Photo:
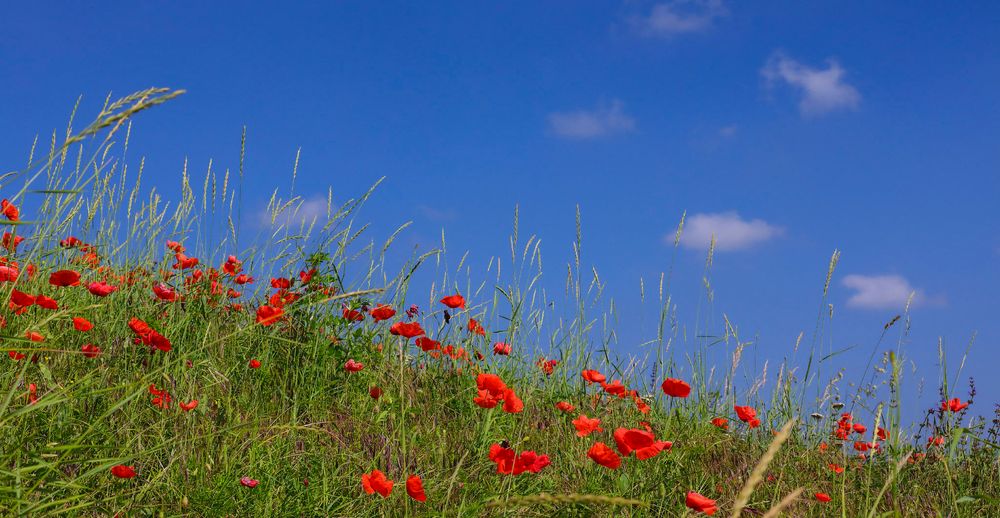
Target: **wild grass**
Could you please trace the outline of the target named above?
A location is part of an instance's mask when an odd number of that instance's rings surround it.
[[[170,516],[544,516],[561,515],[684,516],[688,490],[716,500],[719,514],[765,516],[1000,516],[999,421],[933,408],[911,428],[902,414],[899,391],[909,313],[887,322],[853,393],[830,360],[840,353],[825,331],[834,314],[827,297],[841,252],[833,252],[820,295],[820,310],[804,364],[795,363],[802,336],[785,363],[749,373],[740,361],[755,346],[726,315],[714,315],[711,249],[703,273],[704,291],[695,323],[680,323],[670,287],[674,268],[640,290],[645,303],[657,305],[656,334],[636,352],[619,347],[614,327],[619,313],[596,269],[585,266],[581,213],[568,264],[549,266],[565,273],[565,294],[544,289],[541,242],[536,236],[521,237],[516,209],[509,249],[491,258],[485,272],[475,271],[464,256],[450,264],[443,237],[439,248],[400,260],[389,252],[406,224],[379,240],[358,217],[378,184],[360,197],[335,203],[332,190],[322,217],[302,218],[303,197],[271,194],[265,231],[255,239],[243,224],[245,133],[239,163],[232,172],[210,164],[202,181],[184,165],[178,201],[143,187],[144,161],[128,155],[132,118],[183,93],[167,89],[151,89],[105,104],[93,123],[78,131],[73,126],[32,147],[27,165],[0,177],[1,196],[22,209],[21,221],[4,221],[10,239],[26,238],[0,261],[21,273],[0,286],[5,302],[15,291],[57,299],[58,309],[3,307],[2,341],[12,355],[0,364],[0,515]],[[617,471],[598,465],[586,455],[595,440],[611,444],[615,428],[641,428],[642,423],[673,447],[648,460],[627,457]],[[474,405],[477,373],[498,373],[525,403],[521,414]],[[289,278],[315,268],[311,282],[292,284],[301,297],[285,306],[285,318],[270,326],[256,322],[255,312],[273,293],[270,278]],[[500,475],[487,455],[495,443],[551,456],[551,464],[536,474]],[[431,355],[388,330],[415,303],[426,335],[468,353]],[[84,283],[104,279],[120,288],[104,298],[81,287],[53,288],[48,274],[62,269],[80,270]],[[595,369],[633,389],[651,411],[641,414],[633,398],[616,398],[580,378],[583,369]],[[134,343],[129,319],[142,319],[173,343],[169,353]],[[398,312],[389,322],[352,322],[343,317],[343,308],[369,308],[388,303]],[[388,499],[364,493],[359,477],[377,468],[397,483]],[[256,282],[239,286],[223,274],[215,291],[209,278],[233,254]],[[667,398],[659,383],[680,372],[693,389],[688,398]],[[580,412],[601,419],[603,430],[581,439],[571,422]],[[942,399],[975,397],[958,393],[941,346]],[[868,430],[840,439],[831,434],[845,411]],[[166,241],[178,241],[200,265],[177,270]],[[411,473],[421,476],[428,500],[420,504],[407,496],[403,483]],[[752,429],[735,417],[733,405],[755,406],[762,425]],[[157,299],[150,288],[162,281],[183,297],[174,303]],[[458,291],[469,306],[447,311],[437,300]],[[173,396],[166,409],[152,405],[151,384]],[[109,473],[113,465],[134,466],[137,477],[120,480]],[[87,250],[59,246],[69,235],[93,246]],[[84,317],[95,325],[87,333],[74,330],[72,317]],[[488,331],[482,336],[468,332],[468,318],[478,319]],[[512,345],[509,357],[492,354],[495,341]],[[102,348],[96,359],[81,353],[85,343]],[[358,373],[344,371],[349,358],[365,365]],[[558,361],[548,375],[538,364],[543,358]],[[879,444],[860,457],[854,443]],[[194,400],[199,406],[186,413],[176,403]],[[728,431],[711,424],[715,417],[728,418]],[[570,414],[554,407],[562,400],[576,407]],[[239,484],[242,476],[260,481],[253,489]],[[884,345],[895,330],[900,337],[894,347]],[[888,428],[885,440],[874,438],[879,426]],[[819,491],[832,497],[826,504],[815,499]],[[729,364],[715,365],[721,349]],[[228,288],[243,292],[230,300]],[[44,341],[25,338],[36,331]]]

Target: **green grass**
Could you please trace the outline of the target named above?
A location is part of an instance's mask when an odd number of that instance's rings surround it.
[[[132,116],[182,93],[153,88],[105,105],[93,124],[36,145],[25,169],[0,177],[1,196],[24,208],[20,223],[5,222],[7,231],[28,238],[3,261],[19,263],[17,281],[0,282],[0,296],[7,300],[14,290],[57,299],[57,311],[33,306],[20,315],[4,304],[3,348],[26,356],[0,362],[0,515],[398,516],[402,515],[539,516],[590,514],[637,516],[683,516],[688,490],[716,500],[721,515],[848,516],[987,516],[1000,514],[997,426],[967,412],[930,412],[921,420],[903,416],[899,399],[909,315],[886,325],[855,390],[828,361],[838,354],[827,332],[834,316],[825,299],[840,252],[830,262],[814,333],[802,336],[785,362],[766,373],[748,371],[740,361],[755,347],[726,316],[714,314],[709,252],[697,322],[677,323],[668,274],[642,286],[642,297],[657,313],[657,334],[634,356],[618,354],[614,326],[619,314],[596,270],[584,266],[580,217],[570,263],[552,266],[557,278],[566,273],[566,297],[541,289],[542,259],[538,238],[519,236],[516,212],[509,249],[491,259],[485,273],[448,260],[443,247],[394,265],[385,257],[399,231],[378,241],[354,218],[372,193],[335,205],[331,193],[326,215],[310,222],[295,216],[303,198],[273,194],[267,211],[274,222],[258,240],[240,236],[238,218],[256,216],[243,202],[243,159],[233,171],[210,167],[201,183],[185,167],[181,200],[168,201],[142,187],[142,162],[127,155]],[[674,447],[650,459],[625,458],[617,471],[597,465],[586,453],[597,440],[611,445],[615,428],[639,428],[641,420]],[[414,301],[422,310],[416,319],[432,338],[468,352],[468,358],[435,357],[388,331]],[[269,327],[255,323],[255,311],[272,294],[271,277],[293,278],[310,267],[318,270],[311,282],[292,284],[301,297],[285,306],[285,318]],[[474,405],[477,373],[498,373],[525,403],[523,413]],[[502,475],[488,456],[492,444],[550,455],[551,464],[535,474]],[[642,415],[633,399],[612,397],[581,379],[582,369],[595,369],[637,391],[652,409]],[[121,289],[106,297],[95,297],[84,287],[52,287],[49,272],[76,269],[86,282],[107,279]],[[168,353],[135,343],[128,322],[134,317],[146,321],[173,344]],[[378,303],[392,305],[398,314],[386,322],[349,323],[340,311]],[[216,291],[207,278],[234,254],[256,282],[240,286],[223,273]],[[389,498],[363,493],[360,476],[375,469],[396,482]],[[830,435],[840,414],[851,410],[868,431],[841,442]],[[693,389],[689,398],[669,398],[658,388],[666,373],[680,372]],[[853,441],[871,441],[878,425],[890,430],[878,453],[859,460]],[[603,431],[579,438],[571,422],[580,412],[601,419]],[[181,242],[200,265],[177,271],[167,240]],[[752,430],[735,418],[733,404],[756,406],[762,425]],[[960,372],[948,373],[942,346],[942,399],[965,397],[953,387]],[[411,473],[421,476],[428,500],[420,504],[407,496],[404,482]],[[469,309],[452,310],[448,322],[439,298],[457,292],[464,294]],[[150,287],[163,280],[174,285],[182,301],[157,301]],[[85,251],[58,246],[70,234],[92,245],[95,255],[88,264]],[[119,463],[136,467],[135,479],[115,479],[109,469]],[[152,405],[152,384],[173,396],[167,409]],[[411,288],[413,273],[432,271],[434,285]],[[474,316],[489,330],[485,336],[469,334],[466,324]],[[88,342],[103,349],[98,358],[86,358],[79,349]],[[497,340],[513,345],[510,357],[491,354]],[[95,324],[87,333],[73,330],[76,315]],[[549,375],[536,365],[541,357],[559,360]],[[727,432],[711,425],[716,416],[730,419]],[[364,364],[360,372],[345,372],[348,358]],[[199,406],[187,413],[176,404],[196,399]],[[241,476],[259,480],[256,488],[241,487]],[[576,406],[571,414],[556,409],[559,400]],[[200,281],[182,282],[198,268],[205,274]],[[45,336],[41,343],[24,339],[29,330]],[[229,287],[243,292],[236,300],[224,296]],[[931,436],[945,438],[940,446],[925,446]],[[815,492],[830,494],[830,503],[817,502]],[[827,468],[832,462],[846,467],[841,475]],[[384,393],[378,400],[368,394],[377,385]],[[35,384],[37,401],[31,402],[28,384]],[[729,363],[715,365],[721,349]]]

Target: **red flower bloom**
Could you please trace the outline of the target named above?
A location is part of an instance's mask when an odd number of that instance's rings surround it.
[[[8,220],[13,221],[19,221],[19,211],[17,207],[11,203],[6,199],[2,199],[4,200],[0,200],[0,210]]]
[[[496,342],[493,348],[493,355],[508,355],[512,352],[512,348],[509,344],[502,342]]]
[[[344,370],[351,372],[357,372],[361,371],[364,367],[363,363],[357,362],[353,359],[348,359],[344,366]]]
[[[264,326],[270,326],[282,318],[284,311],[282,308],[266,305],[258,307],[256,314],[256,322]]]
[[[16,306],[27,307],[34,305],[36,301],[35,297],[22,292],[16,289],[12,289],[10,297],[10,302]]]
[[[627,391],[625,386],[621,382],[620,380],[615,380],[610,383],[601,383],[602,388],[608,393],[620,397],[624,397]]]
[[[689,384],[679,379],[670,378],[666,378],[662,385],[662,389],[665,394],[671,397],[683,398],[687,398],[691,392],[691,388]]]
[[[78,331],[85,332],[90,330],[93,328],[93,324],[85,318],[81,317],[73,317],[73,322],[74,328]]]
[[[249,362],[249,367],[252,369],[257,369],[261,366],[261,362],[259,360],[255,359],[251,359]]]
[[[247,476],[245,476],[240,479],[240,484],[245,487],[254,488],[258,486],[259,481]]]
[[[359,322],[364,320],[364,315],[362,312],[346,307],[342,308],[342,315],[344,319],[350,322]]]
[[[362,486],[366,494],[372,494],[377,492],[384,498],[388,497],[391,492],[393,485],[393,481],[386,478],[385,474],[379,470],[375,469],[370,473],[366,473],[361,476]]]
[[[371,310],[370,314],[374,320],[377,322],[390,319],[397,313],[391,306],[385,305],[379,305]]]
[[[122,465],[114,465],[110,470],[112,475],[117,478],[128,479],[132,478],[136,476],[136,472],[132,466]]]
[[[737,405],[733,407],[736,412],[739,419],[744,422],[749,422],[756,417],[756,412],[754,408],[750,406],[739,406]]]
[[[672,443],[668,441],[657,441],[653,433],[646,430],[618,428],[614,433],[614,439],[620,453],[624,456],[629,456],[634,450],[637,459],[644,460],[658,455],[661,451],[672,447]]]
[[[381,388],[377,386],[374,386],[369,389],[369,394],[372,399],[377,400],[382,396],[383,392]]]
[[[686,496],[686,506],[698,512],[711,516],[719,509],[716,506],[716,501],[708,498],[694,491],[689,491]]]
[[[517,456],[514,450],[495,443],[490,447],[489,457],[497,466],[497,473],[502,474],[519,475],[525,472],[536,473],[552,463],[547,455],[539,455],[533,451],[526,451]]]
[[[953,398],[949,400],[942,402],[941,406],[941,410],[944,411],[958,412],[968,407],[970,402],[963,402],[958,398]]]
[[[61,287],[78,286],[80,283],[80,273],[73,270],[60,270],[50,274],[49,281],[50,285]]]
[[[602,442],[596,442],[589,450],[587,454],[593,461],[612,470],[617,469],[621,466],[622,460],[620,456],[616,453],[612,449]]]
[[[440,302],[448,307],[453,309],[460,308],[465,308],[466,303],[464,298],[459,294],[448,296],[441,299]]]
[[[583,370],[581,374],[584,380],[588,383],[602,383],[606,381],[606,377],[597,370]]]
[[[57,301],[49,297],[42,295],[37,295],[35,298],[35,304],[45,309],[54,310],[58,310],[58,305]]]
[[[483,327],[477,320],[470,318],[468,322],[468,328],[469,332],[479,335],[484,335],[487,333]]]
[[[712,419],[711,423],[718,428],[724,430],[728,430],[728,419],[720,417],[717,417]]]
[[[440,349],[441,344],[437,341],[431,339],[425,336],[422,336],[416,339],[415,343],[422,351],[427,352]]]
[[[10,350],[9,352],[8,350],[8,355],[11,359],[15,361],[19,361],[24,358],[25,358],[25,354],[21,353],[18,352],[14,350]]]
[[[826,503],[831,501],[831,497],[827,494],[822,492],[818,492],[814,494],[815,497],[818,501]]]
[[[95,358],[99,356],[102,352],[101,348],[95,345],[91,344],[85,344],[81,347],[81,351],[84,356],[88,358]]]
[[[564,401],[559,401],[561,402],[557,402],[555,406],[560,410],[566,413],[571,413],[576,409],[573,405],[568,402]]]
[[[427,499],[423,486],[421,478],[416,475],[410,475],[406,481],[406,490],[408,495],[415,500],[421,502],[425,502]]]
[[[522,401],[515,393],[513,389],[508,389],[504,392],[503,401],[504,399],[503,410],[508,413],[519,413],[523,411],[524,405]]]
[[[88,285],[88,291],[92,294],[99,297],[105,297],[109,295],[118,289],[116,286],[110,285],[103,281],[101,282],[93,282]]]
[[[33,331],[28,331],[24,334],[26,338],[33,342],[41,342],[45,340],[44,336],[37,332]]]
[[[834,463],[829,463],[831,464],[828,464],[829,469],[838,474],[843,473],[844,471],[844,467]]]
[[[578,418],[572,421],[573,424],[577,431],[577,436],[581,437],[585,437],[596,431],[599,432],[604,430],[600,426],[601,420],[598,418],[588,418],[585,414],[581,414]]]
[[[390,333],[398,336],[402,336],[408,339],[423,335],[425,334],[419,323],[413,322],[408,323],[399,321],[393,324],[390,328]]]
[[[172,302],[177,300],[177,295],[175,291],[169,286],[163,283],[158,283],[153,285],[152,290],[157,298],[161,300],[168,301]]]

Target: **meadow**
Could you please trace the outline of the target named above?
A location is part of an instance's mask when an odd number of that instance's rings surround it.
[[[37,141],[26,166],[0,177],[4,250],[0,262],[0,333],[5,354],[0,374],[0,514],[7,516],[577,516],[1000,516],[1000,411],[975,398],[975,387],[950,372],[942,349],[940,401],[917,417],[902,413],[903,340],[911,317],[905,312],[886,323],[855,388],[818,348],[828,315],[826,298],[839,254],[817,281],[818,321],[796,347],[803,359],[748,378],[739,364],[749,342],[724,318],[711,340],[729,362],[716,365],[707,340],[683,332],[672,311],[670,273],[644,284],[643,299],[659,313],[658,331],[642,356],[625,355],[608,345],[616,317],[600,299],[603,285],[598,273],[581,266],[582,227],[579,223],[571,261],[548,266],[554,279],[566,278],[564,294],[542,290],[542,254],[538,238],[520,235],[514,213],[509,249],[497,252],[486,273],[444,260],[444,245],[396,264],[386,256],[405,226],[375,238],[358,213],[378,187],[335,205],[330,194],[324,218],[295,218],[302,198],[271,196],[269,234],[256,242],[241,236],[243,160],[231,170],[181,173],[182,197],[171,201],[144,187],[142,162],[126,158],[133,117],[151,117],[181,91],[150,89],[107,103],[91,124],[59,133]],[[428,269],[435,279],[427,286],[412,279]]]

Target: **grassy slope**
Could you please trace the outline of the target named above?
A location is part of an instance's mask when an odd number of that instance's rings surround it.
[[[418,259],[395,272],[385,269],[381,246],[356,247],[351,205],[311,230],[284,228],[267,247],[236,248],[237,234],[225,224],[213,235],[208,206],[233,204],[235,180],[207,179],[201,199],[189,185],[180,203],[158,219],[163,203],[131,194],[118,160],[104,150],[127,130],[114,125],[171,94],[148,91],[103,111],[97,123],[80,132],[89,139],[54,147],[30,172],[52,192],[15,191],[4,178],[3,196],[17,201],[36,196],[37,213],[22,215],[37,222],[13,230],[29,238],[10,259],[39,266],[39,275],[0,285],[4,299],[13,289],[57,298],[59,311],[31,307],[23,316],[5,311],[4,347],[27,354],[22,361],[0,361],[0,514],[255,515],[343,516],[420,514],[475,515],[538,515],[596,513],[675,516],[685,514],[684,494],[692,489],[716,500],[726,516],[781,424],[793,416],[804,420],[763,472],[764,479],[750,497],[745,514],[760,515],[799,487],[805,491],[785,512],[798,516],[932,515],[979,516],[1000,514],[996,437],[983,428],[962,429],[955,415],[935,415],[930,427],[948,439],[944,446],[918,451],[928,456],[892,474],[915,440],[897,431],[890,399],[863,401],[892,430],[884,452],[862,465],[848,443],[841,449],[828,435],[838,414],[826,400],[801,406],[797,381],[786,377],[766,402],[739,387],[734,374],[712,383],[697,349],[684,352],[693,359],[695,391],[689,399],[668,401],[654,384],[637,376],[643,366],[603,354],[588,345],[597,331],[587,312],[588,281],[581,279],[579,262],[570,265],[569,289],[580,312],[557,323],[532,284],[540,265],[530,241],[512,247],[513,275],[486,287],[465,286],[471,309],[444,323],[442,306],[426,307],[419,320],[432,337],[486,356],[481,362],[432,357],[387,331],[409,303],[427,294],[407,294],[407,275]],[[223,297],[204,295],[207,284],[179,287],[184,302],[155,301],[149,287],[172,262],[163,243],[181,239],[209,267],[237,249],[257,283],[243,288],[245,312],[228,311]],[[311,258],[320,271],[314,283],[335,286],[342,295],[330,300],[315,290],[288,308],[289,318],[269,328],[254,324],[253,311],[269,293],[267,278],[295,275],[316,246],[330,254]],[[646,461],[628,457],[615,472],[594,463],[585,454],[596,439],[613,446],[611,432],[618,427],[636,427],[648,420],[657,437],[675,442],[672,450]],[[47,283],[47,272],[69,267],[83,271],[85,282],[143,268],[150,273],[103,299],[82,288],[54,288]],[[550,455],[553,463],[536,475],[500,476],[487,456],[491,444],[500,442]],[[525,411],[516,415],[474,405],[477,372],[497,373],[524,399]],[[639,390],[654,407],[648,415],[639,414],[632,400],[609,397],[580,378],[582,368],[597,368]],[[362,299],[393,304],[399,312],[390,322],[351,324],[339,317],[342,304],[360,305]],[[80,251],[59,249],[55,241],[70,234],[91,236],[110,272],[79,264]],[[129,318],[140,317],[172,341],[173,351],[152,353],[132,341]],[[389,499],[362,493],[360,475],[379,468],[397,483]],[[762,427],[750,431],[733,416],[732,403],[755,404],[765,417]],[[549,377],[535,365],[538,347],[557,341],[560,364]],[[578,438],[570,421],[581,412],[601,418],[604,431]],[[420,505],[407,497],[402,482],[412,472],[422,476],[429,502]],[[168,389],[175,401],[167,410],[152,406],[148,385]],[[135,466],[140,475],[130,480],[113,479],[108,468],[119,463]],[[473,314],[493,332],[487,337],[472,336],[463,326]],[[502,339],[514,344],[511,357],[490,355],[493,342]],[[96,325],[87,334],[72,330],[72,316],[85,316]],[[78,352],[83,343],[100,344],[104,354],[91,360]],[[363,371],[348,374],[342,366],[349,357],[365,364]],[[716,415],[731,418],[728,433],[709,424]],[[197,409],[183,413],[175,403],[198,399]],[[572,416],[555,409],[558,400],[577,406]],[[821,505],[811,495],[819,490],[831,494],[832,502]],[[24,331],[39,331],[45,342],[24,341]],[[27,384],[36,383],[39,399],[29,405]],[[238,483],[245,475],[261,481],[253,490]],[[77,146],[90,146],[76,166],[73,157]],[[826,468],[830,462],[848,466],[840,476]],[[658,358],[671,365],[666,339]],[[272,213],[293,209],[274,199]],[[374,385],[385,392],[377,401],[368,394]],[[262,361],[259,370],[247,366],[251,357]],[[825,453],[816,447],[823,439],[832,445]],[[895,355],[884,364],[891,375]]]

